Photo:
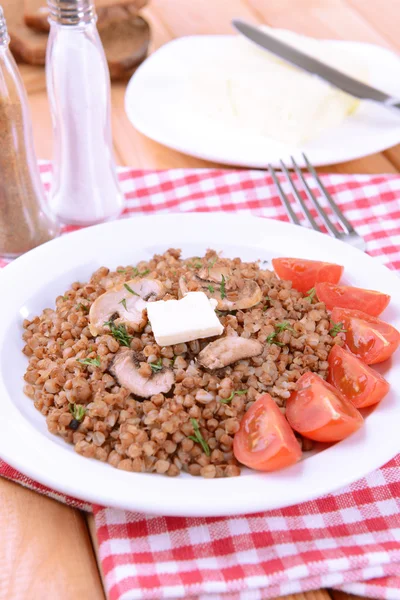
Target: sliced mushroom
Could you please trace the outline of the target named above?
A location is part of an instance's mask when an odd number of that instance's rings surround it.
[[[158,299],[165,295],[166,290],[163,284],[155,279],[145,278],[136,278],[115,286],[104,293],[95,300],[90,308],[89,317],[89,328],[93,336],[95,336],[104,331],[104,323],[110,320],[111,316],[118,315],[117,324],[121,323],[132,326],[134,328],[145,323],[143,319],[143,312],[146,307],[148,302]]]
[[[252,308],[262,300],[262,293],[258,284],[254,281],[246,279],[242,288],[237,290],[231,290],[225,285],[225,294],[221,290],[221,284],[217,285],[209,280],[204,280],[196,276],[195,280],[202,290],[208,297],[216,300],[218,309],[222,311],[227,311]],[[185,278],[181,277],[179,281],[180,294],[183,296],[189,291]]]
[[[204,267],[199,270],[198,274],[198,278],[210,282],[221,283],[224,279],[229,288],[229,280],[232,274],[231,269],[227,266],[220,266],[216,265],[211,267]]]
[[[261,354],[263,350],[263,346],[259,341],[236,336],[229,336],[221,338],[209,343],[198,355],[198,362],[207,369],[219,369],[227,366],[235,362],[246,358],[250,358]]]
[[[124,387],[137,396],[144,398],[148,398],[159,393],[167,393],[175,382],[174,370],[164,367],[160,371],[153,373],[148,377],[143,376],[139,371],[141,362],[145,362],[144,356],[131,350],[125,349],[119,351],[115,356],[110,369],[111,374],[116,378],[120,385]]]

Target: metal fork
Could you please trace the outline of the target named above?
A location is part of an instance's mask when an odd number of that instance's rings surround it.
[[[327,190],[313,167],[305,155],[303,153],[303,157],[309,174],[313,177],[322,196],[330,206],[342,228],[341,231],[334,225],[313,191],[311,190],[303,173],[297,164],[293,157],[291,157],[292,167],[297,176],[306,195],[309,200],[314,206],[327,228],[330,234],[338,239],[348,243],[361,250],[365,251],[366,247],[365,242],[354,229],[351,224],[343,214]],[[294,197],[300,205],[304,214],[312,228],[317,231],[321,231],[294,182],[294,178],[282,160],[280,162],[282,170],[290,187]],[[280,183],[276,172],[272,166],[268,165],[269,172],[275,184],[280,198],[292,223],[298,225],[302,225],[294,211],[288,196],[284,192]]]

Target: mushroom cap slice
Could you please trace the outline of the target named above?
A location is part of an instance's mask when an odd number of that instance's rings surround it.
[[[124,349],[117,352],[110,368],[111,374],[116,378],[120,385],[124,387],[137,396],[144,398],[148,398],[159,393],[168,393],[175,381],[175,376],[173,370],[168,368],[163,367],[159,372],[152,373],[150,377],[145,377],[139,373],[140,362],[146,362],[143,356],[131,350]]]
[[[149,278],[136,278],[126,282],[116,285],[98,297],[91,306],[89,313],[89,328],[93,336],[95,336],[104,331],[104,323],[110,320],[113,315],[118,315],[117,323],[121,323],[135,327],[143,323],[143,312],[146,308],[149,301],[157,300],[166,294],[166,289],[164,285],[157,280]]]
[[[250,280],[245,280],[243,288],[233,291],[227,291],[226,295],[223,299],[219,298],[217,308],[223,311],[240,310],[251,308],[259,303],[262,299],[262,292],[257,282]],[[219,291],[217,295],[221,295]]]
[[[196,277],[195,280],[203,291],[208,297],[217,301],[217,308],[222,311],[227,311],[252,308],[262,300],[262,291],[256,281],[246,279],[242,288],[237,290],[229,290],[226,285],[226,294],[224,298],[221,298],[221,288],[213,282]],[[180,293],[183,297],[189,290],[184,277],[180,277],[179,284]],[[213,289],[215,291],[209,291]]]
[[[204,267],[199,270],[198,274],[198,278],[211,283],[211,282],[220,283],[224,280],[227,282],[227,288],[229,283],[229,280],[232,274],[232,270],[228,266],[220,265],[216,265],[211,267]]]
[[[220,369],[240,360],[260,355],[263,351],[263,346],[259,341],[236,336],[227,336],[209,343],[198,355],[198,362],[207,369]]]

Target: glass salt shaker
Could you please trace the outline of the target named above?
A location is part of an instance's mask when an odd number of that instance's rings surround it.
[[[50,205],[53,211],[62,222],[75,225],[90,225],[118,217],[123,207],[123,195],[118,183],[112,147],[110,116],[110,78],[104,51],[97,31],[94,5],[91,0],[48,0],[50,29],[46,59],[46,70],[47,86],[52,115],[54,146],[53,178],[50,194]]]
[[[58,225],[50,214],[45,199],[44,191],[41,181],[35,152],[27,97],[23,83],[16,64],[9,49],[9,38],[2,9],[0,6],[0,256],[13,258],[55,237],[59,232]]]

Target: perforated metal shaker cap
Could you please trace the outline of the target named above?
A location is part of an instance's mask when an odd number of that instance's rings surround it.
[[[96,19],[96,14],[93,0],[47,0],[49,11],[49,15],[50,19],[63,25],[77,25],[91,22]]]

